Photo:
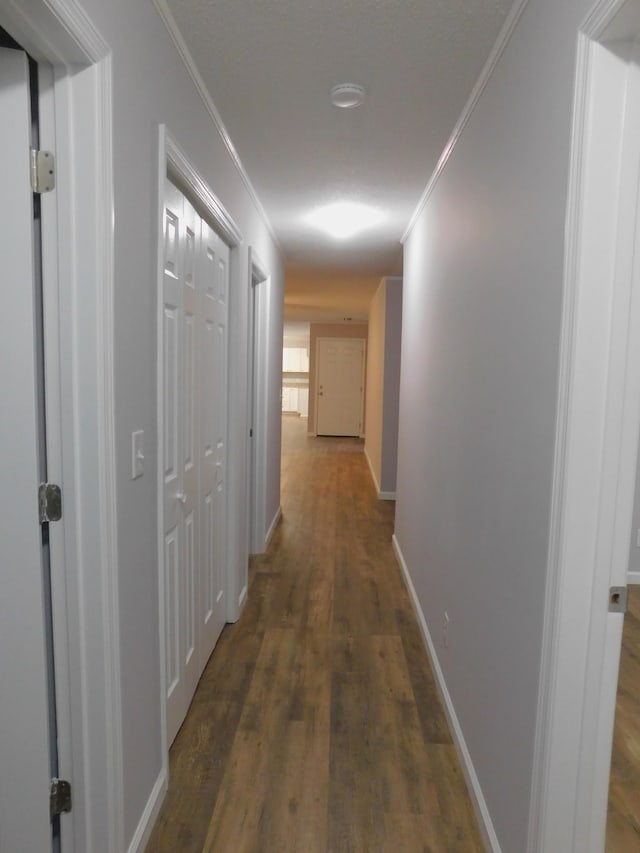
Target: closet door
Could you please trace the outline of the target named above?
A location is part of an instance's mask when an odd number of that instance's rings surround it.
[[[229,248],[203,220],[202,227],[201,276],[200,280],[201,330],[201,379],[200,386],[201,402],[200,485],[201,535],[201,593],[199,605],[201,648],[200,668],[204,667],[225,624],[227,555],[227,495],[226,478],[227,456],[227,315],[229,280]]]
[[[200,250],[200,219],[176,187],[167,181],[165,189],[163,303],[162,317],[163,409],[163,559],[165,602],[165,639],[167,726],[169,742],[173,740],[184,718],[199,677],[199,655],[196,612],[199,553],[197,504],[198,490],[197,450],[198,444],[197,391],[198,372],[197,355],[197,269]]]
[[[163,467],[162,484],[163,564],[165,600],[165,612],[167,735],[171,744],[184,719],[201,673],[225,623],[227,497],[226,492],[227,412],[227,308],[229,277],[229,250],[178,189],[168,180],[165,187],[162,328]]]

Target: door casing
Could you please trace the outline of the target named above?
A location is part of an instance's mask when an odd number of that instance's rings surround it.
[[[64,852],[124,848],[121,751],[122,747],[119,657],[113,372],[113,191],[111,137],[111,50],[80,6],[60,0],[34,0],[29,4],[0,0],[0,23],[38,63],[41,73],[50,64],[49,84],[40,95],[40,147],[54,151],[57,163],[55,192],[42,197],[42,238],[47,439],[49,479],[63,487],[63,519],[50,528],[50,539],[60,775],[73,780],[74,809],[60,820]],[[99,799],[90,792],[103,791]]]
[[[248,493],[250,507],[248,529],[249,553],[262,553],[266,547],[266,456],[267,398],[266,392],[269,367],[268,327],[268,313],[269,277],[255,251],[249,247],[249,335],[250,349],[248,362],[249,374],[248,385],[249,393],[248,406],[250,426],[253,433],[248,442],[249,474]],[[245,600],[247,593],[246,577],[241,592],[241,601]]]
[[[163,345],[162,286],[164,271],[164,202],[165,182],[168,176],[180,189],[185,191],[189,199],[216,227],[216,231],[230,248],[228,336],[232,336],[238,321],[232,296],[237,278],[238,261],[237,254],[242,238],[241,232],[222,204],[200,176],[165,125],[159,126],[156,210],[158,214],[157,229],[157,276],[158,286],[156,375],[157,391],[157,447],[163,447],[163,416],[164,410],[162,349]],[[163,514],[164,510],[163,491],[160,485],[163,481],[162,454],[158,453],[158,498],[157,502],[159,613],[160,665],[160,703],[162,750],[162,789],[166,791],[168,776],[168,756],[166,694],[166,630],[165,611],[166,595],[163,559]],[[226,587],[227,609],[226,617],[229,622],[236,620],[238,615],[238,589],[240,581],[232,553],[232,548],[228,546]],[[233,507],[232,492],[227,487],[227,542],[235,535],[238,519]],[[230,426],[232,415],[228,411],[227,436],[231,436]],[[232,388],[229,383],[229,410],[231,405]],[[227,459],[231,460],[231,448],[227,448]]]
[[[579,30],[574,100],[573,132],[566,220],[565,263],[558,408],[545,615],[528,844],[529,853],[546,850],[598,853],[604,846],[611,751],[623,614],[608,612],[609,586],[624,586],[626,582],[640,420],[640,127],[640,80],[636,40],[640,34],[640,2],[636,0],[598,0]]]

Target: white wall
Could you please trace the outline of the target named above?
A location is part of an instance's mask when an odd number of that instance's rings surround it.
[[[283,281],[282,263],[273,241],[151,2],[125,4],[83,0],[84,8],[113,50],[113,86],[115,211],[115,374],[119,580],[123,722],[124,814],[126,843],[130,843],[162,765],[159,672],[156,487],[156,262],[158,125],[163,123],[238,225],[244,238],[238,252],[231,301],[232,326],[230,360],[235,391],[232,401],[229,468],[230,494],[238,523],[230,538],[230,558],[238,568],[246,564],[246,470],[245,447],[248,272],[247,248],[252,245],[271,276],[270,339],[275,349],[268,396],[275,401],[269,416],[267,458],[279,459],[280,428],[278,411]],[[145,430],[145,474],[139,480],[130,480],[130,436],[137,428]],[[266,486],[270,504],[279,499],[279,469],[271,463]]]
[[[402,362],[396,528],[396,541],[409,572],[433,642],[448,692],[502,851],[524,851],[526,844],[542,634],[556,410],[564,232],[577,27],[590,7],[590,0],[538,0],[529,2],[489,82],[411,232],[405,245]],[[448,648],[442,640],[443,611],[450,619]]]

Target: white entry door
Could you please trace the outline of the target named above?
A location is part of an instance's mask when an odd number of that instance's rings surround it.
[[[364,381],[364,364],[365,343],[364,339],[346,338],[319,338],[317,352],[317,400],[316,433],[320,435],[343,436],[360,436],[362,429]]]
[[[165,186],[162,333],[163,459],[162,499],[167,724],[168,742],[173,740],[185,716],[202,671],[225,623],[226,547],[226,504],[227,342],[226,338],[229,250],[178,189],[168,180]]]
[[[0,49],[0,179],[1,195],[0,254],[3,272],[0,290],[0,390],[2,397],[2,414],[0,418],[0,482],[5,490],[0,515],[1,578],[0,607],[0,683],[0,851],[46,851],[51,849],[51,825],[49,819],[49,784],[50,776],[46,644],[43,565],[37,494],[39,478],[38,455],[40,451],[37,406],[36,310],[35,302],[32,198],[29,172],[30,118],[27,58],[21,51]]]

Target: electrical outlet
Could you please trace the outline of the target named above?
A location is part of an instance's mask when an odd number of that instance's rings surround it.
[[[442,639],[444,647],[448,649],[449,643],[449,617],[447,611],[444,611],[443,618]]]

